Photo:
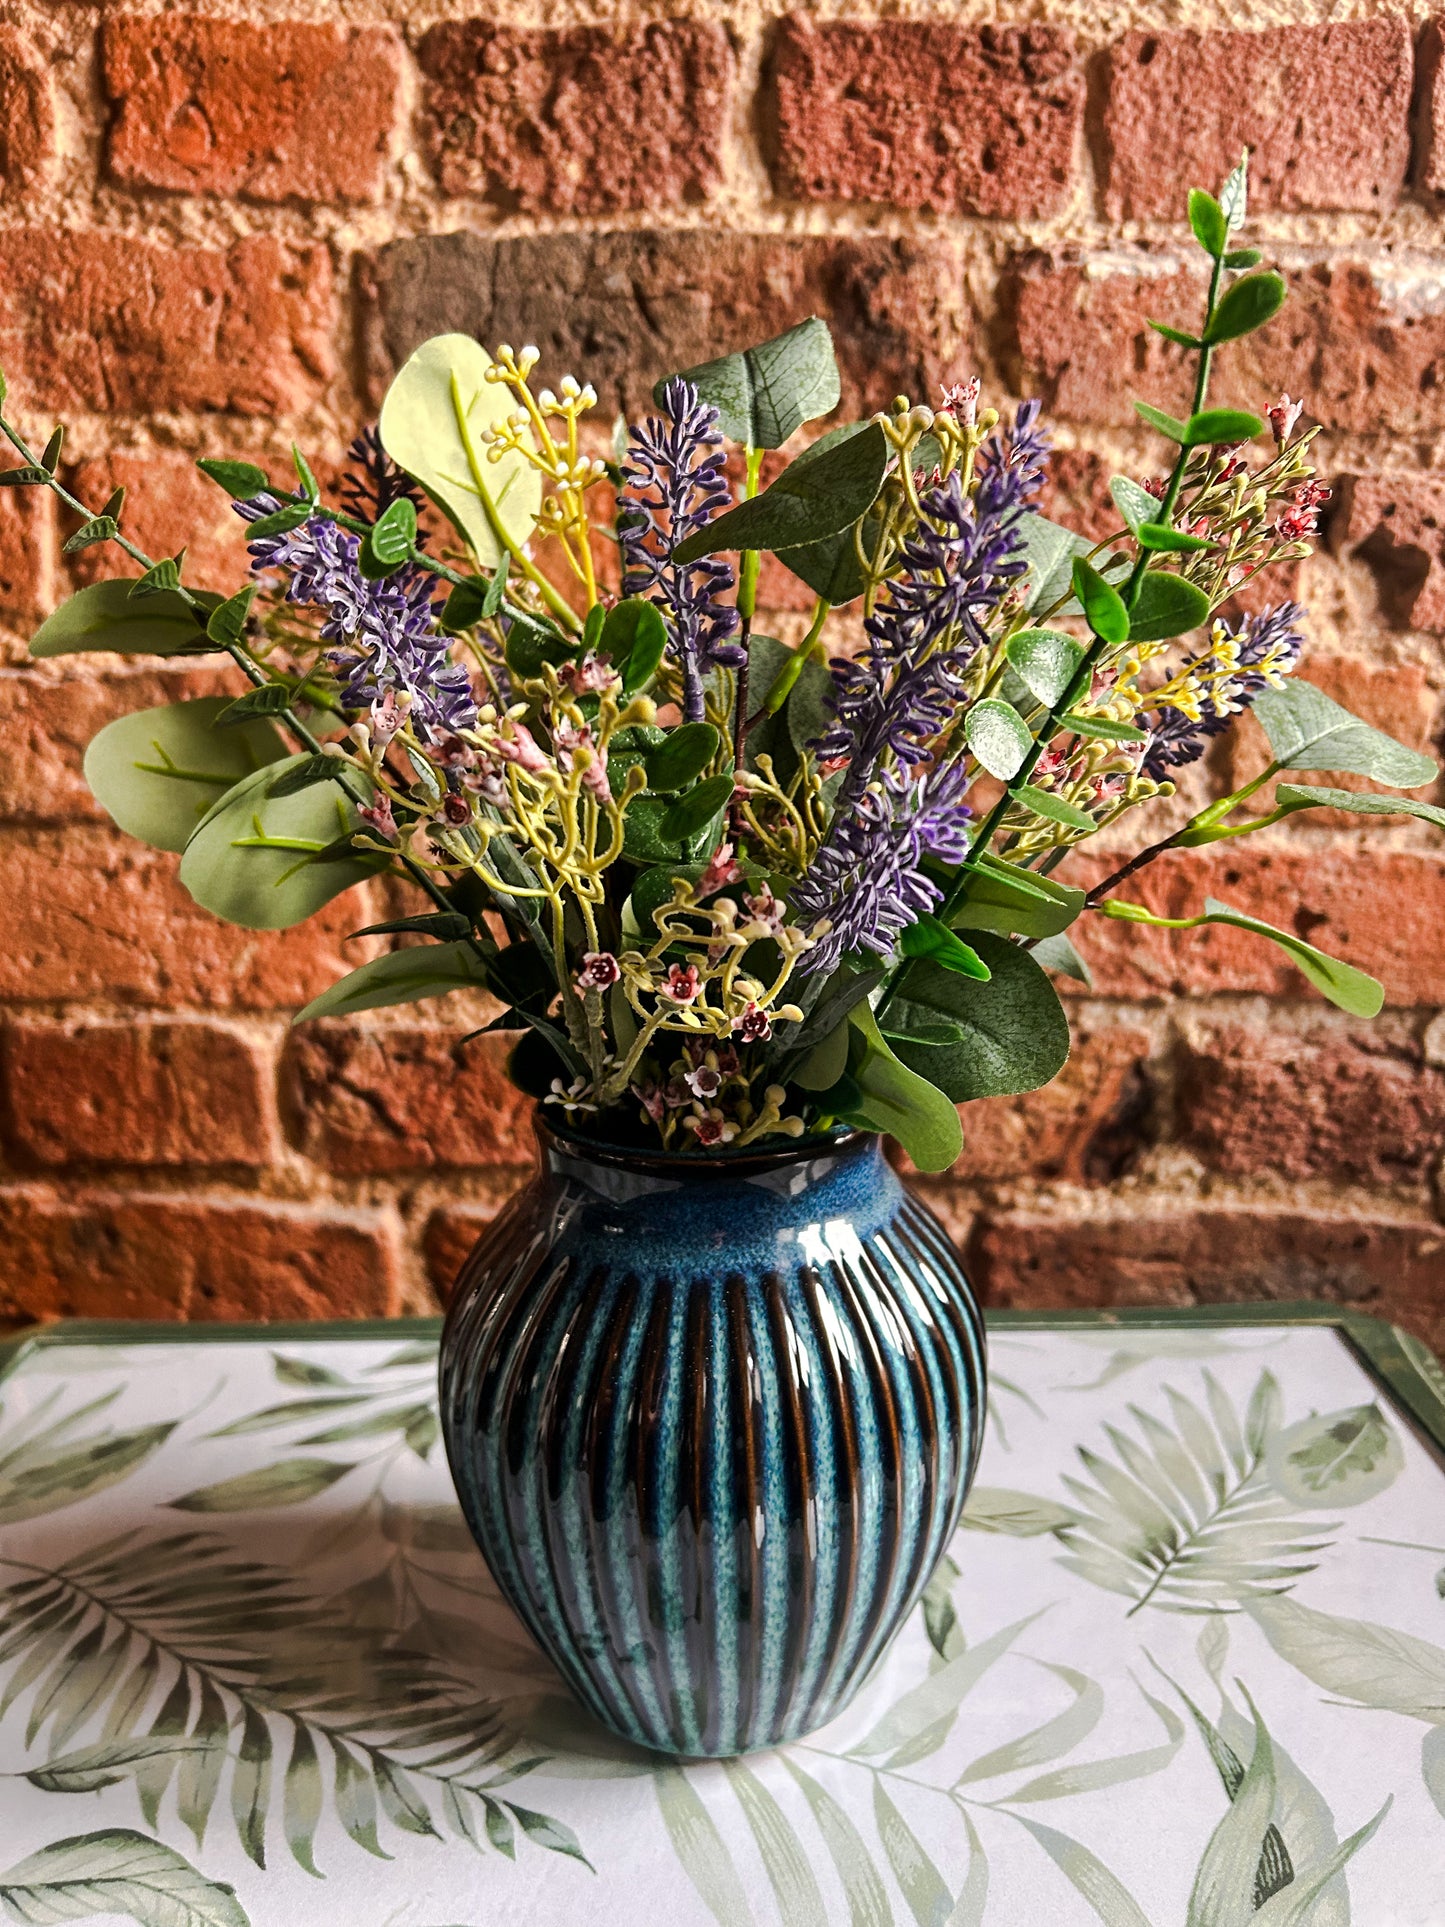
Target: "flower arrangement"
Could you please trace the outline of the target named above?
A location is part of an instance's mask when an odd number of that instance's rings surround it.
[[[86,587],[42,624],[33,652],[228,653],[252,687],[121,717],[91,742],[85,769],[95,795],[124,829],[181,855],[180,876],[200,905],[243,926],[282,928],[368,877],[404,877],[422,902],[363,933],[406,939],[328,988],[299,1020],[478,988],[503,1006],[488,1028],[517,1032],[511,1074],[575,1133],[707,1154],[856,1125],[892,1134],[923,1170],[944,1169],[962,1148],[958,1103],[1046,1083],[1066,1060],[1069,1028],[1051,976],[1088,974],[1066,931],[1086,915],[1165,923],[1115,890],[1162,853],[1249,834],[1310,806],[1445,820],[1442,810],[1404,798],[1279,782],[1269,811],[1239,816],[1251,794],[1288,772],[1349,770],[1403,790],[1428,783],[1435,765],[1352,716],[1299,676],[1302,610],[1288,599],[1233,621],[1217,611],[1266,568],[1306,554],[1323,500],[1298,402],[1282,396],[1263,415],[1206,406],[1211,364],[1225,344],[1271,321],[1286,296],[1283,281],[1236,241],[1247,201],[1243,161],[1218,195],[1191,195],[1190,225],[1211,266],[1207,307],[1195,331],[1151,323],[1197,361],[1188,418],[1135,404],[1172,453],[1160,481],[1112,480],[1120,527],[1093,543],[1037,512],[1050,446],[1033,401],[1001,421],[973,378],[821,434],[762,488],[763,457],[836,409],[841,391],[828,330],[819,320],[658,383],[655,416],[599,440],[585,382],[533,387],[537,353],[445,335],[416,350],[357,443],[338,505],[328,507],[301,451],[290,493],[242,461],[202,461],[248,523],[254,582],[227,599],[184,582],[182,556],[152,561],[124,535],[121,493],[92,513],[57,480],[61,430],[38,457],[0,416],[21,461],[0,483],[51,488],[82,520],[66,548],[116,543],[143,573]],[[1274,750],[1264,774],[1191,816],[1087,891],[1056,874],[1079,844],[1174,791],[1176,775],[1250,707]],[[1169,927],[1230,923],[1281,945],[1327,998],[1361,1016],[1380,1008],[1380,985],[1286,931],[1212,901]],[[794,649],[753,630],[761,553],[775,554],[817,597],[806,638]],[[827,660],[831,627],[862,613],[862,649]]]

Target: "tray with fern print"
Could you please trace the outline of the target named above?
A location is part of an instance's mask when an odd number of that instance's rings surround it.
[[[847,1715],[808,1742],[737,1761],[692,1765],[632,1752],[589,1725],[499,1600],[459,1516],[436,1435],[435,1321],[263,1327],[50,1326],[0,1346],[0,1918],[229,1927],[344,1921],[351,1927],[630,1926],[659,1915],[677,1927],[1008,1927],[1042,1918],[1063,1927],[1440,1927],[1445,1856],[1445,1371],[1416,1339],[1329,1306],[992,1315],[990,1436],[964,1523],[913,1621]]]

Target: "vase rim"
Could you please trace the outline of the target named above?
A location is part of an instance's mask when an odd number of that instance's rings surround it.
[[[616,1144],[580,1131],[564,1129],[542,1116],[539,1110],[534,1117],[534,1130],[543,1155],[554,1153],[595,1164],[659,1176],[717,1178],[740,1178],[794,1164],[845,1155],[878,1140],[878,1134],[852,1128],[792,1140],[783,1139],[776,1148],[760,1148],[678,1151]]]

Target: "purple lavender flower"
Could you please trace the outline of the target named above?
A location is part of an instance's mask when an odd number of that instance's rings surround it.
[[[327,658],[342,680],[341,701],[348,710],[364,710],[393,692],[410,698],[412,721],[423,741],[437,741],[475,723],[476,708],[466,670],[449,656],[450,639],[437,628],[428,575],[408,563],[383,580],[367,580],[357,565],[360,538],[318,515],[291,532],[250,542],[253,574],[275,569],[287,575],[286,600],[298,606],[314,606],[326,611],[320,636],[337,645]],[[287,504],[265,493],[234,505],[243,519],[251,523]]]
[[[738,611],[719,598],[733,587],[733,568],[716,556],[683,567],[672,562],[672,550],[732,504],[725,476],[725,450],[718,428],[718,410],[701,401],[693,385],[676,376],[663,388],[663,418],[652,418],[632,429],[616,527],[624,564],[623,595],[649,595],[667,610],[670,651],[682,668],[685,720],[701,720],[704,713],[703,676],[710,667],[739,668],[747,657],[741,645],[727,641],[739,624]]]
[[[968,854],[971,810],[963,800],[968,783],[960,764],[916,776],[893,770],[856,798],[849,810],[836,816],[827,841],[792,894],[794,908],[806,926],[828,918],[832,927],[799,961],[802,973],[832,972],[850,951],[866,949],[890,957],[900,934],[938,901],[943,893],[921,868],[927,854],[954,866]]]
[[[1247,709],[1271,680],[1266,667],[1276,675],[1287,674],[1297,665],[1304,641],[1298,625],[1305,612],[1298,603],[1287,601],[1252,618],[1231,639],[1237,646],[1238,672],[1230,675],[1226,686],[1231,703]],[[1224,711],[1206,690],[1200,697],[1200,715],[1197,721],[1168,704],[1158,709],[1155,725],[1141,765],[1142,774],[1155,782],[1162,780],[1170,768],[1184,767],[1202,756],[1210,741],[1227,730],[1239,708]],[[1214,648],[1190,667],[1207,675],[1223,666]]]

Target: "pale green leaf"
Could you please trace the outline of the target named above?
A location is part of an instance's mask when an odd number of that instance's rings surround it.
[[[1164,1744],[1098,1760],[1064,1765],[1023,1785],[1006,1797],[1012,1803],[1069,1797],[1139,1780],[1165,1770],[1175,1759],[1185,1736],[1185,1727],[1169,1707],[1146,1692],[1144,1696],[1159,1718],[1169,1737]]]
[[[104,1432],[83,1440],[46,1446],[43,1435],[18,1452],[11,1452],[0,1466],[0,1525],[13,1524],[49,1513],[83,1500],[123,1479],[151,1457],[175,1429],[173,1421],[122,1432]]]
[[[1060,1530],[1076,1523],[1078,1515],[1071,1509],[1053,1500],[1006,1488],[975,1485],[970,1491],[961,1523],[965,1528],[1016,1537],[1034,1537]]]
[[[323,1786],[315,1742],[306,1723],[298,1719],[294,1725],[291,1754],[286,1768],[283,1793],[283,1822],[286,1838],[295,1859],[309,1873],[318,1878],[322,1877],[315,1863],[313,1853],[315,1833],[323,1812]]]
[[[135,1739],[104,1741],[66,1753],[53,1755],[44,1766],[29,1769],[24,1777],[43,1791],[66,1793],[93,1792],[127,1779],[140,1764],[162,1756],[174,1761],[175,1757],[205,1751],[201,1744],[183,1737],[151,1735]]]
[[[272,1739],[264,1715],[258,1708],[248,1705],[245,1709],[240,1746],[232,1777],[231,1794],[232,1813],[244,1851],[257,1866],[265,1868],[265,1837],[273,1759]]]
[[[802,1791],[835,1866],[848,1901],[850,1927],[893,1927],[893,1914],[883,1881],[857,1828],[837,1801],[795,1763],[786,1750],[780,1752],[778,1758]]]
[[[652,1777],[664,1824],[682,1866],[702,1900],[721,1927],[752,1927],[753,1917],[743,1884],[722,1836],[681,1768],[665,1763]]]
[[[30,643],[31,656],[45,659],[78,652],[111,651],[125,655],[173,655],[182,651],[213,650],[193,609],[179,593],[164,592],[132,600],[133,579],[123,578],[90,585],[68,599],[44,621]],[[220,596],[206,598],[211,607],[218,606]]]
[[[1154,522],[1160,510],[1160,499],[1141,485],[1125,475],[1117,475],[1110,479],[1109,491],[1114,503],[1131,531],[1136,534],[1141,526]]]
[[[1065,1683],[1074,1696],[1068,1708],[1017,1738],[976,1758],[959,1775],[956,1784],[963,1785],[1044,1764],[1072,1750],[1091,1734],[1103,1712],[1103,1693],[1098,1684],[1070,1667],[1038,1661]]]
[[[122,1915],[144,1927],[249,1927],[249,1919],[230,1886],[209,1880],[175,1850],[130,1829],[110,1828],[54,1842],[0,1874],[0,1896],[17,1920],[39,1923]]]
[[[952,1712],[1023,1631],[1041,1615],[1037,1611],[1010,1624],[938,1669],[930,1677],[904,1694],[852,1751],[863,1758],[894,1752]]]
[[[965,1811],[962,1816],[970,1850],[969,1870],[963,1887],[946,1927],[984,1927],[989,1885],[989,1870],[987,1857],[971,1816]]]
[[[1090,1850],[1062,1833],[1021,1815],[1015,1815],[1083,1897],[1105,1927],[1150,1927],[1148,1920],[1122,1884]]]
[[[893,1873],[919,1927],[946,1927],[953,1905],[952,1897],[937,1868],[886,1792],[881,1777],[875,1777],[873,1783],[873,1804],[880,1835]]]
[[[1093,980],[1090,966],[1067,935],[1061,933],[1037,939],[1028,946],[1036,963],[1052,974],[1068,977],[1083,984],[1085,988],[1092,988]]]
[[[1043,629],[1024,629],[1011,636],[1005,646],[1006,658],[1033,696],[1049,710],[1059,703],[1072,683],[1084,656],[1084,646],[1076,638],[1060,632]]]
[[[1325,807],[1339,809],[1356,815],[1401,816],[1415,817],[1438,827],[1445,827],[1445,809],[1410,798],[1350,791],[1337,788],[1281,784],[1275,789],[1274,806],[1292,813],[1309,807]]]
[[[1274,1436],[1268,1454],[1268,1473],[1279,1490],[1294,1504],[1328,1509],[1360,1504],[1384,1491],[1404,1468],[1403,1453],[1397,1436],[1378,1404],[1310,1416]]]
[[[1445,1723],[1430,1726],[1425,1735],[1422,1744],[1421,1770],[1426,1790],[1441,1816],[1445,1819]]]
[[[486,379],[491,357],[470,335],[447,334],[422,343],[397,374],[383,402],[378,429],[386,451],[444,509],[485,569],[496,569],[505,554],[529,538],[541,503],[541,474],[522,453],[510,453],[493,462],[483,436],[500,425],[516,408],[515,398],[507,385]]]
[[[1189,1903],[1186,1927],[1236,1927],[1249,1920],[1254,1911],[1256,1875],[1275,1800],[1275,1779],[1270,1739],[1263,1721],[1256,1717],[1254,1749],[1244,1779],[1209,1841],[1197,1871]]]
[[[168,1503],[176,1510],[207,1513],[267,1510],[302,1503],[318,1495],[354,1469],[351,1465],[317,1458],[296,1458],[274,1461],[215,1484],[200,1487]]]
[[[1032,734],[1017,711],[1007,702],[993,697],[972,703],[965,714],[964,735],[969,749],[980,765],[992,776],[1007,782],[1019,771],[1033,746]]]
[[[955,929],[979,929],[1038,938],[1059,934],[1071,925],[1084,909],[1085,892],[987,855],[970,875],[965,902],[948,919]]]
[[[742,1760],[726,1760],[723,1767],[748,1822],[773,1889],[783,1927],[827,1927],[826,1913],[818,1884],[794,1829],[770,1792]]]
[[[205,698],[131,712],[106,725],[90,742],[84,757],[84,775],[93,795],[122,830],[151,846],[180,853],[211,806],[240,780],[288,755],[286,746],[274,724],[261,717],[235,728],[216,729],[216,717],[230,705],[230,697]]]
[[[756,448],[780,448],[802,424],[826,415],[837,406],[840,395],[839,374],[829,329],[818,317],[811,317],[768,341],[682,372],[681,378],[693,384],[702,400],[718,408],[720,431],[731,440]],[[652,393],[659,408],[663,405],[663,393],[671,376],[657,382]]]
[[[1382,1710],[1392,1711],[1435,1724],[1445,1723],[1445,1648],[1411,1635],[1370,1622],[1339,1617],[1306,1606],[1290,1597],[1247,1600],[1246,1606],[1277,1653],[1327,1693]]]
[[[1434,759],[1410,749],[1359,719],[1302,678],[1290,677],[1281,689],[1263,689],[1254,703],[1254,714],[1266,731],[1275,760],[1285,769],[1339,770],[1362,775],[1397,788],[1413,789],[1431,781],[1438,772]]]

